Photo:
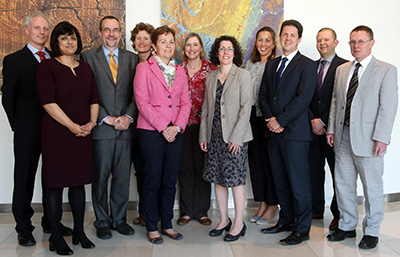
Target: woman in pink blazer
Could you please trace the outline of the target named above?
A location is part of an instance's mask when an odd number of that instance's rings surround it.
[[[183,131],[187,124],[191,107],[188,91],[186,74],[182,68],[177,66],[172,58],[175,52],[175,31],[167,26],[161,26],[154,31],[151,36],[152,44],[155,54],[145,62],[138,64],[134,81],[134,88],[136,103],[139,110],[137,125],[139,136],[139,142],[145,167],[145,173],[143,189],[143,213],[146,224],[148,238],[151,243],[160,244],[163,240],[157,228],[158,217],[161,217],[161,233],[173,239],[178,240],[184,238],[181,234],[173,230],[172,226],[173,210],[176,189],[175,189],[183,145]]]

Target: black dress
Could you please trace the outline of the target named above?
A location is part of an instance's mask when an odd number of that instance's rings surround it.
[[[78,186],[91,183],[93,175],[93,141],[91,133],[85,137],[78,137],[72,133],[67,128],[56,121],[46,112],[42,122],[42,132],[43,184],[45,188],[57,188]],[[80,125],[84,125],[90,121],[90,105],[98,103],[99,101],[94,77],[89,65],[85,63],[81,63],[74,70],[76,74],[75,76],[69,67],[64,65],[54,59],[50,59],[42,62],[39,66],[38,72],[36,77],[39,96],[41,105],[52,103],[58,104],[68,117],[74,122]]]
[[[239,153],[231,154],[228,150],[228,144],[223,141],[221,122],[221,114],[220,101],[224,85],[218,79],[217,83],[215,104],[212,128],[211,139],[208,147],[208,151],[205,158],[205,164],[203,176],[204,180],[213,183],[218,184],[224,187],[234,187],[243,184],[245,186],[246,178],[248,143],[244,143]]]

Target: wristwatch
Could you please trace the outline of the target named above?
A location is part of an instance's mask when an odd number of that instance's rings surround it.
[[[178,126],[176,124],[177,132],[180,133],[182,129]]]

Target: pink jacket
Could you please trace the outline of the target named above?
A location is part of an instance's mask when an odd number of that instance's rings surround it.
[[[187,78],[183,68],[176,66],[176,74],[171,91],[171,93],[162,73],[154,57],[152,57],[145,62],[138,64],[134,80],[134,93],[137,106],[139,110],[139,116],[137,122],[137,128],[149,130],[156,130],[160,132],[171,122],[175,125],[179,126],[184,130],[187,124],[190,112],[191,106],[188,90]]]

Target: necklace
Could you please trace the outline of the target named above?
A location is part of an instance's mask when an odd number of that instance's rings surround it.
[[[201,63],[200,65],[196,67],[191,67],[193,66],[189,65],[189,62],[187,65],[190,69],[195,70],[200,68],[201,67]]]

